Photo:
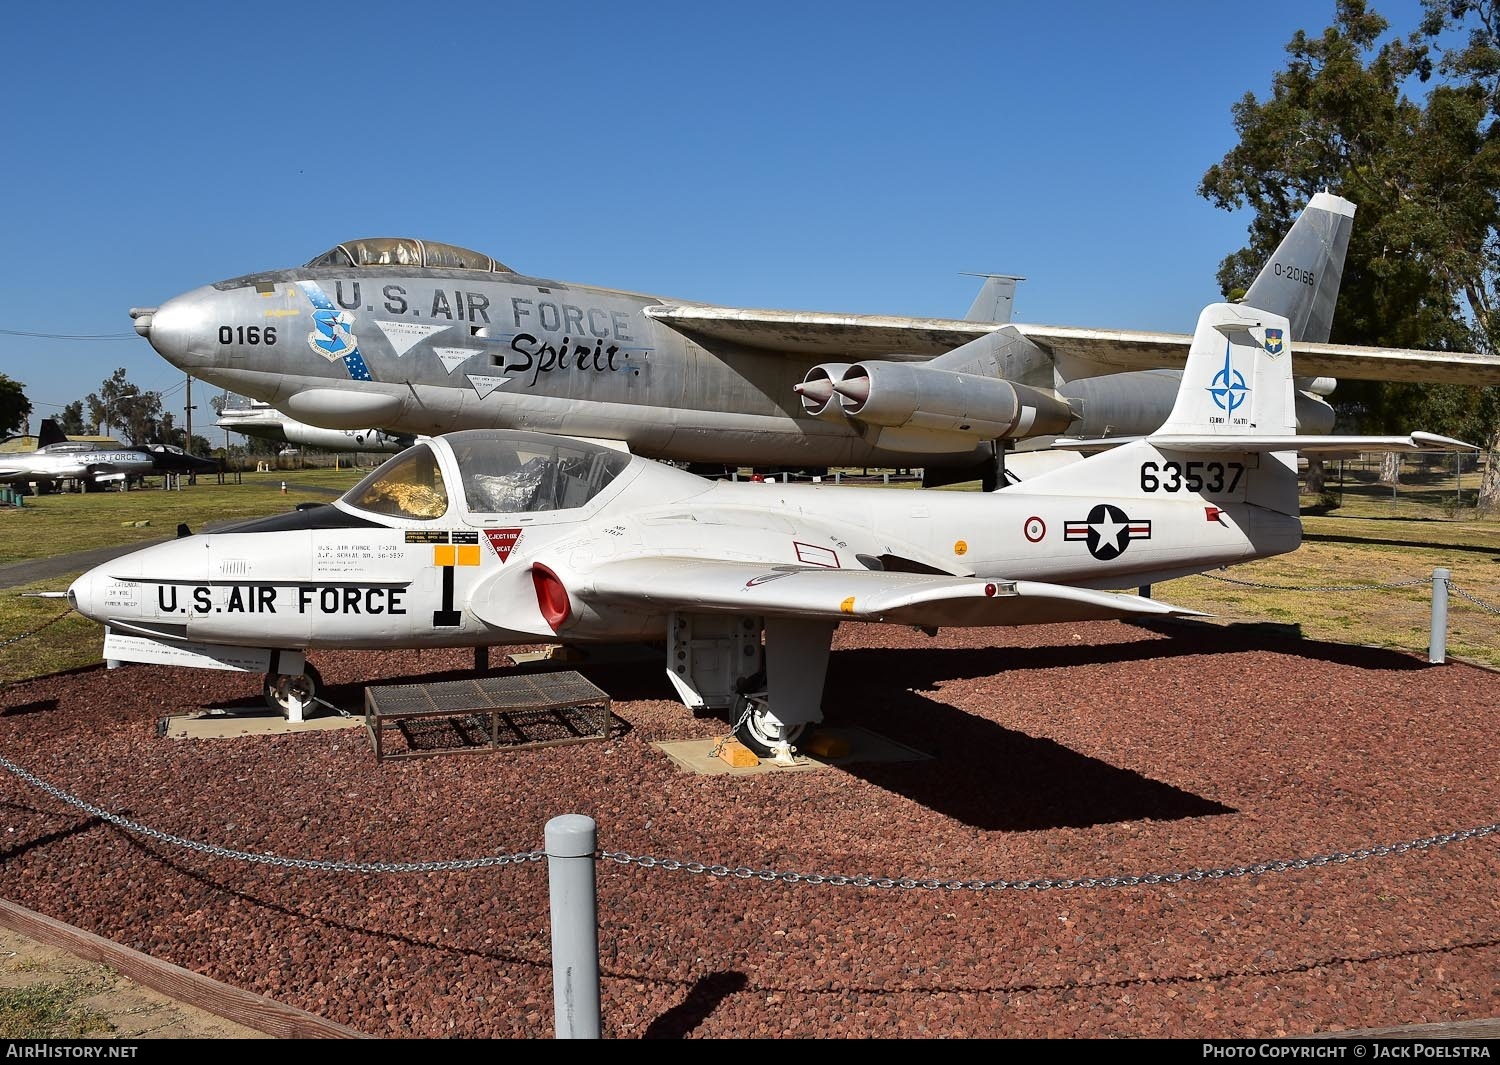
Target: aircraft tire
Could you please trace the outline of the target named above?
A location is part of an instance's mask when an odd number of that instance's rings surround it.
[[[264,698],[269,707],[291,717],[295,710],[300,717],[306,717],[316,704],[315,699],[322,691],[322,679],[316,668],[310,663],[304,663],[304,671],[299,674],[266,674],[263,689]]]
[[[766,708],[764,692],[757,696],[745,693],[736,695],[733,707],[734,734],[736,739],[760,758],[774,757],[777,752],[775,748],[778,743],[785,742],[795,747],[810,730],[810,725],[806,723],[793,726],[784,726],[770,718]]]

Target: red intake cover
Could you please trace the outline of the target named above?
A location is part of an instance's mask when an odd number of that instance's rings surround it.
[[[553,571],[541,564],[533,564],[531,571],[539,608],[544,619],[554,631],[558,631],[571,617],[571,606],[569,596],[562,582]]]

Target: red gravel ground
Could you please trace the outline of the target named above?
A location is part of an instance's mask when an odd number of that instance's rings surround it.
[[[0,756],[58,791],[0,770],[5,829],[0,897],[160,958],[380,1037],[551,1038],[555,1035],[546,861],[519,860],[451,872],[343,872],[225,856],[219,849],[316,862],[432,863],[540,852],[548,820],[572,812],[594,817],[606,857],[648,856],[796,876],[737,877],[616,859],[597,863],[602,1032],[606,1038],[1275,1037],[1500,1017],[1499,673],[1412,655],[1291,639],[1254,626],[1099,624],[947,631],[932,639],[897,627],[846,625],[838,631],[825,700],[828,725],[858,725],[934,756],[926,760],[707,777],[679,768],[653,742],[723,734],[726,723],[683,710],[658,667],[620,666],[585,671],[614,698],[615,734],[604,742],[377,763],[361,728],[184,741],[159,734],[164,716],[258,700],[258,677],[167,667],[97,668],[11,685],[0,696]],[[365,683],[454,678],[473,662],[469,651],[314,654],[335,704],[360,708]],[[808,877],[914,878],[910,886],[850,886]],[[71,797],[149,828],[142,834],[93,815]]]

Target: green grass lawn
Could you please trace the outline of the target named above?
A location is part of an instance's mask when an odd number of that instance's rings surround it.
[[[174,537],[179,522],[196,531],[211,523],[230,522],[289,511],[299,503],[328,501],[357,482],[369,470],[344,468],[245,473],[220,485],[215,478],[199,478],[199,484],[169,491],[158,487],[126,492],[72,493],[25,497],[20,508],[0,508],[0,566],[109,546],[151,542]],[[98,624],[69,612],[59,599],[30,597],[27,593],[65,591],[80,569],[0,590],[0,684],[87,665],[100,661],[102,630]],[[47,629],[33,637],[16,639],[43,626]]]

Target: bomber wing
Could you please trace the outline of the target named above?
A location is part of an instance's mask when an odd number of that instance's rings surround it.
[[[696,340],[721,340],[752,348],[822,357],[920,359],[940,355],[996,329],[992,324],[966,320],[751,309],[690,304],[646,307],[644,314]],[[1401,382],[1458,384],[1484,387],[1500,384],[1500,357],[1471,353],[1302,342],[1293,347],[1297,376]],[[1192,337],[1186,334],[1065,327],[1010,323],[997,328],[1013,331],[1052,355],[1065,380],[1129,371],[1184,367]]]
[[[569,589],[585,602],[697,612],[894,623],[922,627],[999,626],[1151,616],[1210,616],[1150,598],[1029,581],[1003,581],[898,572],[784,566],[679,557],[652,557],[607,562],[591,572],[589,584]]]
[[[973,321],[738,308],[690,304],[647,306],[642,313],[695,340],[719,340],[767,351],[807,355],[900,358],[902,353],[914,359],[936,356],[993,330],[993,324]]]

